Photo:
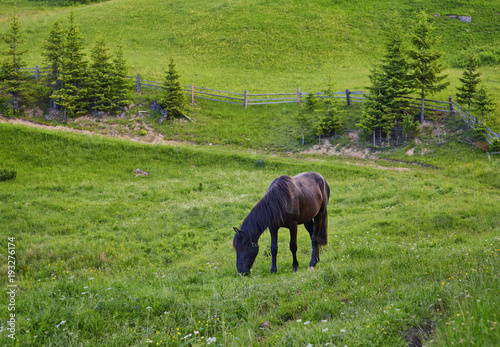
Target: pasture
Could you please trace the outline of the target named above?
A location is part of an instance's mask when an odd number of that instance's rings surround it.
[[[372,163],[313,156],[294,157],[259,155],[223,147],[146,145],[101,137],[71,134],[0,124],[0,168],[18,171],[15,179],[0,183],[0,206],[2,246],[0,284],[7,289],[7,237],[15,237],[16,328],[14,341],[8,335],[6,323],[9,312],[2,298],[0,344],[5,345],[118,346],[131,345],[294,345],[403,346],[426,336],[428,345],[497,345],[500,341],[498,304],[500,299],[499,163],[453,139],[438,148],[427,160],[437,168],[382,162],[373,163],[387,169],[368,166]],[[278,239],[278,272],[271,275],[270,235],[266,231],[260,239],[261,250],[249,276],[243,277],[236,273],[232,226],[238,227],[275,177],[284,174],[292,175],[305,171],[318,171],[327,179],[332,191],[329,206],[329,244],[320,250],[321,260],[314,271],[307,271],[311,248],[308,234],[301,225],[298,232],[298,272],[292,273],[288,230],[282,229]],[[149,172],[150,176],[133,176],[136,167]],[[398,166],[407,167],[406,171],[389,170]]]

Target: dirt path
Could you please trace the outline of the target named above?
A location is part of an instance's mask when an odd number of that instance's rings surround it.
[[[106,126],[103,132],[82,129],[78,129],[61,125],[48,125],[25,119],[19,118],[9,118],[0,116],[0,122],[3,123],[24,125],[41,129],[54,130],[63,131],[88,135],[100,135],[100,136],[116,138],[142,143],[155,144],[163,144],[172,145],[191,144],[187,142],[165,140],[164,135],[154,129],[141,120],[134,117],[133,119],[137,124],[139,120],[141,126],[147,129],[148,135],[146,136],[138,136],[127,133],[119,133],[114,130],[113,126]],[[74,120],[73,123],[78,123],[87,120],[85,116]]]

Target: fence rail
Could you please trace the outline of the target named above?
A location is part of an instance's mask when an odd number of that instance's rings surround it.
[[[296,92],[269,93],[251,94],[246,90],[242,93],[224,91],[195,86],[192,82],[191,85],[182,85],[184,94],[190,97],[191,104],[195,104],[195,99],[200,99],[231,104],[241,105],[245,107],[258,105],[297,103],[299,106],[310,93],[302,92],[298,86]],[[475,129],[481,124],[476,117],[472,116],[469,112],[465,112],[461,107],[453,101],[451,95],[448,101],[430,100],[424,99],[424,109],[431,111],[449,113],[456,115],[466,123],[468,127]],[[333,97],[346,102],[349,107],[352,102],[365,102],[370,94],[364,91],[353,91],[347,90],[332,93]],[[124,76],[135,81],[136,92],[140,93],[142,89],[160,90],[165,90],[163,82],[141,79],[139,72],[135,77],[131,76]],[[35,68],[22,68],[22,70],[27,72],[26,76],[34,77],[38,80],[44,75],[50,74],[50,70],[40,70],[37,65]],[[500,135],[485,126],[485,139],[490,145],[495,138],[500,139]],[[411,100],[409,107],[421,109],[421,103],[414,102],[421,99],[406,97]],[[331,96],[319,92],[311,95],[316,98],[327,98]]]

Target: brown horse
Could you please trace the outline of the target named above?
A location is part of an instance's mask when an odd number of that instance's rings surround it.
[[[284,227],[290,230],[290,250],[293,256],[293,272],[297,271],[298,263],[296,255],[297,247],[297,226],[302,223],[310,234],[312,245],[312,255],[308,269],[313,269],[319,260],[319,245],[327,245],[327,205],[329,200],[330,188],[326,181],[319,173],[311,172],[305,172],[292,177],[285,175],[276,178],[271,184],[263,198],[258,202],[245,219],[239,229],[234,227],[236,233],[233,242],[233,246],[236,251],[237,257],[236,267],[238,272],[244,274],[249,274],[251,268],[259,251],[258,241],[262,233],[269,227],[271,238],[271,249],[272,261],[271,272],[277,272],[276,259],[278,248],[277,237],[279,228]]]

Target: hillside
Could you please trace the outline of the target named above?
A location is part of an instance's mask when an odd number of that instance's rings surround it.
[[[99,137],[0,124],[0,169],[16,170],[17,178],[0,183],[1,236],[5,241],[0,282],[5,287],[11,277],[19,289],[14,299],[17,324],[14,334],[18,345],[152,345],[171,346],[212,344],[217,345],[343,345],[404,346],[426,340],[430,345],[445,346],[457,341],[479,345],[498,345],[500,338],[498,319],[500,247],[498,202],[499,176],[498,161],[491,162],[461,142],[444,144],[434,156],[436,168],[381,162],[371,166],[334,158],[261,156],[211,147],[149,145]],[[323,174],[332,189],[329,208],[329,244],[321,249],[321,261],[314,271],[306,271],[311,243],[303,227],[299,227],[299,271],[292,275],[288,231],[282,230],[279,237],[278,274],[270,275],[269,233],[264,233],[259,242],[261,251],[248,278],[236,274],[232,226],[238,226],[277,176],[313,170]],[[9,311],[3,308],[0,342],[3,346],[15,345],[5,324]],[[8,277],[7,248],[15,251],[14,276]],[[150,176],[134,176],[136,167],[148,172]]]
[[[7,29],[7,19],[14,13],[20,14],[26,34],[29,65],[41,64],[41,45],[55,20],[67,21],[69,11],[74,11],[88,44],[92,45],[97,35],[102,35],[114,46],[123,44],[132,75],[139,72],[149,79],[160,80],[171,56],[175,58],[186,84],[193,82],[197,85],[239,92],[245,89],[256,92],[276,92],[293,90],[298,86],[311,91],[322,90],[331,76],[339,89],[363,89],[368,82],[367,75],[373,63],[377,61],[383,40],[383,31],[390,23],[393,12],[398,10],[410,31],[410,21],[423,8],[432,15],[436,28],[441,37],[439,48],[446,52],[444,60],[452,67],[457,67],[471,36],[482,55],[485,81],[493,93],[500,94],[499,84],[500,10],[498,3],[484,0],[462,1],[455,0],[406,2],[391,0],[359,3],[345,0],[285,1],[210,1],[199,2],[188,0],[169,2],[160,2],[153,0],[114,0],[86,6],[70,8],[48,7],[24,0],[15,7],[7,3],[1,4],[0,31]],[[447,15],[470,15],[473,22],[466,24]],[[449,71],[452,79],[460,72],[454,69]],[[445,97],[454,92],[452,88],[442,93]]]

